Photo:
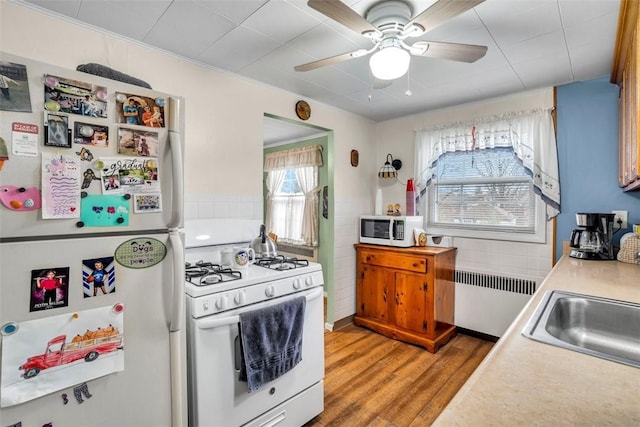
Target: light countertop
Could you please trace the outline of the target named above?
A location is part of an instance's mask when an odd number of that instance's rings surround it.
[[[518,426],[537,425],[541,426],[586,425],[640,426],[640,369],[569,350],[534,341],[520,334],[546,291],[555,289],[640,303],[640,266],[613,261],[588,261],[565,257],[560,260],[527,305],[473,374],[437,419],[434,426],[494,426],[499,425]]]

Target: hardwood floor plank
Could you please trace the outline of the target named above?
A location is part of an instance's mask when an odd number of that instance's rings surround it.
[[[492,347],[493,343],[464,335],[458,335],[435,354],[429,353],[422,348],[384,337],[367,329],[349,325],[342,329],[325,334],[325,411],[307,423],[304,427],[397,427],[429,425],[462,385]]]
[[[381,355],[384,359],[372,364],[368,363],[364,365],[357,375],[353,376],[333,393],[327,391],[325,399],[325,413],[322,419],[329,425],[365,425],[376,416],[375,411],[369,414],[363,405],[372,399],[372,394],[389,382],[391,374],[385,366],[389,364],[399,366],[410,362],[414,354],[407,352],[402,343],[396,343],[390,351],[386,351]]]
[[[456,372],[444,385],[421,411],[415,419],[408,425],[411,427],[420,427],[432,424],[453,397],[462,386],[488,353],[493,346],[492,342],[485,341],[479,343],[476,349]]]
[[[439,389],[444,385],[468,357],[469,352],[475,348],[476,344],[472,338],[463,335],[459,335],[451,341],[437,353],[438,359],[419,375],[413,377],[412,381],[407,386],[408,393],[399,396],[388,405],[380,409],[385,419],[399,426],[408,426],[436,394]]]

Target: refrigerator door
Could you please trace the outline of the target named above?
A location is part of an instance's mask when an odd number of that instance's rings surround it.
[[[47,236],[57,236],[123,233],[183,227],[183,161],[184,99],[178,97],[72,70],[65,69],[1,52],[0,63],[7,62],[26,66],[28,82],[22,81],[20,87],[28,86],[32,113],[0,110],[0,135],[6,143],[8,154],[0,174],[0,210],[2,221],[0,229],[0,241]],[[105,88],[106,117],[93,117],[77,114],[58,114],[68,122],[68,131],[72,142],[68,147],[44,145],[48,133],[44,119],[53,112],[45,110],[45,74]],[[71,193],[80,200],[79,207],[71,206],[54,219],[44,219],[44,208],[29,210],[7,208],[6,203],[35,199],[34,194],[50,194],[48,207],[59,197],[52,176],[61,173],[56,170],[46,171],[57,160],[58,156],[67,156],[75,161],[74,169],[81,170],[66,197]],[[124,103],[118,101],[118,94],[125,94],[164,102],[164,127],[152,127],[117,123]],[[108,129],[108,144],[76,143],[84,130],[92,131],[86,124]],[[140,151],[126,150],[125,137],[128,129],[137,138],[135,147],[139,147],[140,135],[146,135],[145,141],[157,140],[157,153],[152,149],[147,155]],[[19,136],[24,134],[14,129],[26,126],[37,126],[37,142],[29,150],[14,152],[21,142]],[[120,171],[113,176],[119,189],[114,192],[100,176],[108,169]],[[135,172],[142,169],[141,165],[157,173],[138,177]],[[109,215],[124,222],[106,225],[104,221]],[[152,194],[152,204],[144,202],[142,190]],[[104,196],[121,197],[116,202]],[[78,197],[80,192],[89,197]],[[92,209],[97,213],[92,216]]]
[[[7,408],[5,400],[11,397],[15,387],[49,387],[46,382],[64,372],[66,377],[73,378],[86,374],[110,355],[101,355],[94,361],[79,360],[67,365],[41,370],[34,378],[17,377],[17,366],[7,366],[6,354],[18,350],[6,346],[11,336],[2,336],[3,369],[2,392],[2,426],[21,422],[25,426],[40,426],[50,422],[60,426],[168,426],[186,424],[182,414],[186,405],[179,400],[185,396],[172,396],[172,387],[175,393],[185,389],[183,372],[186,359],[184,337],[179,330],[170,333],[171,317],[183,317],[183,264],[174,269],[174,263],[183,259],[181,234],[164,233],[134,236],[116,236],[91,239],[77,238],[31,242],[4,243],[0,245],[2,264],[0,271],[0,325],[16,324],[16,337],[32,323],[42,321],[46,340],[35,344],[23,358],[44,352],[47,340],[65,334],[74,335],[73,324],[97,309],[123,307],[122,316],[123,348],[119,350],[124,356],[124,370],[86,381],[91,397],[80,404],[73,395],[77,383],[59,385],[58,390]],[[109,285],[105,294],[98,288],[95,297],[92,289],[85,290],[87,283],[86,261],[101,258],[114,257],[131,266],[139,266],[144,258],[135,254],[123,258],[118,255],[123,248],[131,245],[133,239],[140,249],[152,241],[154,250],[166,248],[166,256],[159,262],[146,268],[128,268],[113,260],[114,292]],[[66,307],[29,311],[33,306],[33,271],[56,269],[67,274]],[[48,331],[47,320],[60,315],[68,315],[68,325]]]

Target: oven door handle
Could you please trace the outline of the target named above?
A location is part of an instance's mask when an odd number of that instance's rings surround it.
[[[240,322],[240,317],[241,316],[237,315],[230,316],[216,319],[206,319],[198,321],[198,329],[211,329],[231,324],[235,324]],[[323,287],[318,287],[315,289],[306,296],[307,303],[323,295]]]

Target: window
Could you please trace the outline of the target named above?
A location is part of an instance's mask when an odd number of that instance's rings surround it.
[[[276,195],[283,196],[291,197],[298,196],[303,194],[295,174],[295,169],[286,169],[284,179],[281,185],[276,192]]]
[[[279,242],[297,245],[318,246],[318,194],[320,190],[318,186],[318,168],[323,165],[322,156],[322,147],[318,144],[270,153],[265,155],[266,189],[266,222],[267,231],[277,234]]]
[[[532,178],[510,148],[496,148],[496,149],[447,153],[440,157],[435,166],[428,206],[429,207],[428,226],[531,233],[535,231],[536,220],[535,215],[535,197]]]
[[[302,237],[303,220],[305,197],[302,191],[296,175],[296,170],[292,168],[286,170],[281,184],[276,191],[272,203],[272,214],[271,231],[278,235],[279,241],[286,242],[292,244],[304,244]]]
[[[481,119],[471,122],[446,125],[416,132],[416,146],[415,175],[420,194],[419,210],[425,214],[429,234],[441,234],[455,236],[530,242],[544,242],[546,237],[545,216],[549,219],[558,214],[560,203],[555,136],[550,110],[534,110]]]

